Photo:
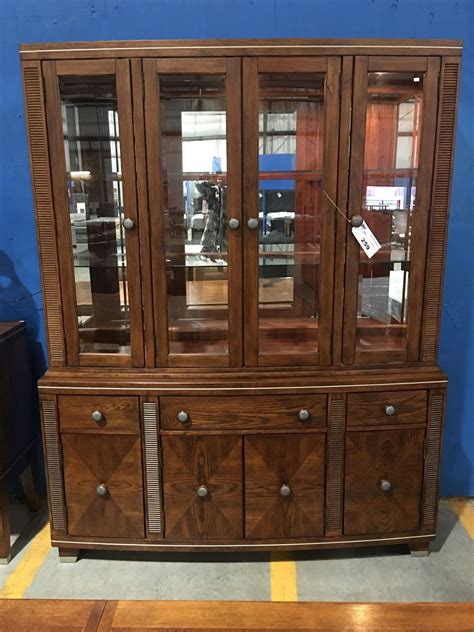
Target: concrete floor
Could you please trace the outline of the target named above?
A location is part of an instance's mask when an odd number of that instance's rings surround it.
[[[295,585],[287,591],[291,599],[318,601],[474,601],[474,543],[471,525],[463,526],[449,501],[443,500],[440,505],[439,535],[428,558],[413,558],[407,552],[406,546],[294,553],[289,562],[277,562],[268,555],[218,555],[150,554],[83,551],[81,559],[75,564],[59,564],[56,551],[45,546],[47,533],[41,531],[46,516],[38,516],[32,522],[23,506],[13,506],[13,523],[17,530],[23,529],[21,537],[14,546],[15,557],[8,566],[0,566],[0,596],[13,596],[5,593],[13,587],[16,596],[31,598],[223,600],[268,600],[284,593],[275,589],[275,581]],[[474,504],[471,500],[467,508],[472,519]],[[39,541],[43,538],[43,558]]]

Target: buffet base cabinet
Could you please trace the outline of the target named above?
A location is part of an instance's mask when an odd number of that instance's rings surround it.
[[[220,551],[293,550],[406,543],[413,554],[425,555],[436,532],[438,469],[446,380],[438,370],[410,377],[387,369],[384,379],[365,373],[362,386],[359,375],[345,371],[331,384],[311,387],[308,376],[288,383],[287,390],[272,385],[269,377],[222,392],[197,381],[190,390],[171,379],[157,387],[150,372],[142,376],[136,388],[129,374],[125,395],[122,380],[100,384],[93,373],[81,385],[70,378],[61,386],[51,373],[42,380],[42,412],[49,487],[53,545],[59,547],[61,560],[75,559],[82,548],[131,550]]]

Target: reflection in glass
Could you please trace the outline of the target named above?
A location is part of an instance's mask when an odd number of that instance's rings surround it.
[[[160,113],[162,170],[168,303],[169,352],[173,354],[199,353],[228,355],[227,182],[226,108],[223,76],[205,75],[161,75],[160,80]]]
[[[259,97],[259,354],[315,354],[318,348],[320,232],[321,199],[323,170],[324,104],[324,76],[304,73],[260,75]]]
[[[72,238],[80,352],[119,353],[130,354],[129,304],[125,242],[122,225],[123,215],[123,197],[119,132],[115,76],[69,76],[59,78],[69,207]]]
[[[383,247],[370,261],[361,252],[359,267],[358,320],[357,341],[359,349],[389,350],[406,348],[407,311],[411,257],[412,222],[414,212],[420,147],[423,94],[423,75],[410,73],[370,73],[366,125],[364,171],[364,192],[362,216]]]

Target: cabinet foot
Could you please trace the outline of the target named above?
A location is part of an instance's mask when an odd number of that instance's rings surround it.
[[[74,563],[79,559],[80,549],[72,548],[67,548],[61,547],[58,549],[59,561],[62,563]]]
[[[425,557],[429,556],[429,542],[424,542],[420,543],[409,544],[408,546],[411,556],[416,557]]]
[[[6,556],[8,557],[0,557],[0,565],[5,565],[9,564],[9,563],[11,559],[11,555]]]

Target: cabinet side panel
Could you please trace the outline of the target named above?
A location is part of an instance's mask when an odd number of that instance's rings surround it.
[[[441,440],[444,412],[445,395],[443,391],[433,391],[430,395],[428,414],[428,421],[425,450],[424,485],[423,508],[423,529],[434,529],[437,522],[438,492],[439,466],[440,460]]]
[[[51,528],[54,533],[66,534],[66,519],[64,498],[62,468],[59,442],[57,412],[56,407],[56,401],[52,399],[43,399],[41,403],[43,428],[43,440],[48,486],[50,510],[51,522]]]
[[[45,313],[49,360],[50,366],[65,366],[65,347],[64,343],[62,309],[58,262],[56,248],[56,233],[50,177],[48,149],[45,118],[43,85],[39,62],[23,63],[23,79],[31,171],[36,212],[39,249],[42,267],[43,299]]]
[[[346,399],[344,395],[332,395],[329,399],[328,437],[327,444],[326,521],[326,535],[336,536],[342,534],[343,477],[343,473],[345,433]]]
[[[422,344],[421,361],[435,361],[437,355],[441,300],[444,265],[444,257],[447,234],[447,224],[456,122],[456,111],[460,64],[457,58],[448,58],[443,61],[441,77],[440,102],[438,120],[437,143],[435,159],[434,179],[431,208],[431,221],[427,261],[424,303]]]
[[[143,402],[143,426],[145,454],[146,494],[147,516],[147,532],[152,537],[162,537],[163,530],[162,523],[161,492],[161,464],[159,454],[158,441],[157,404],[154,402]]]

